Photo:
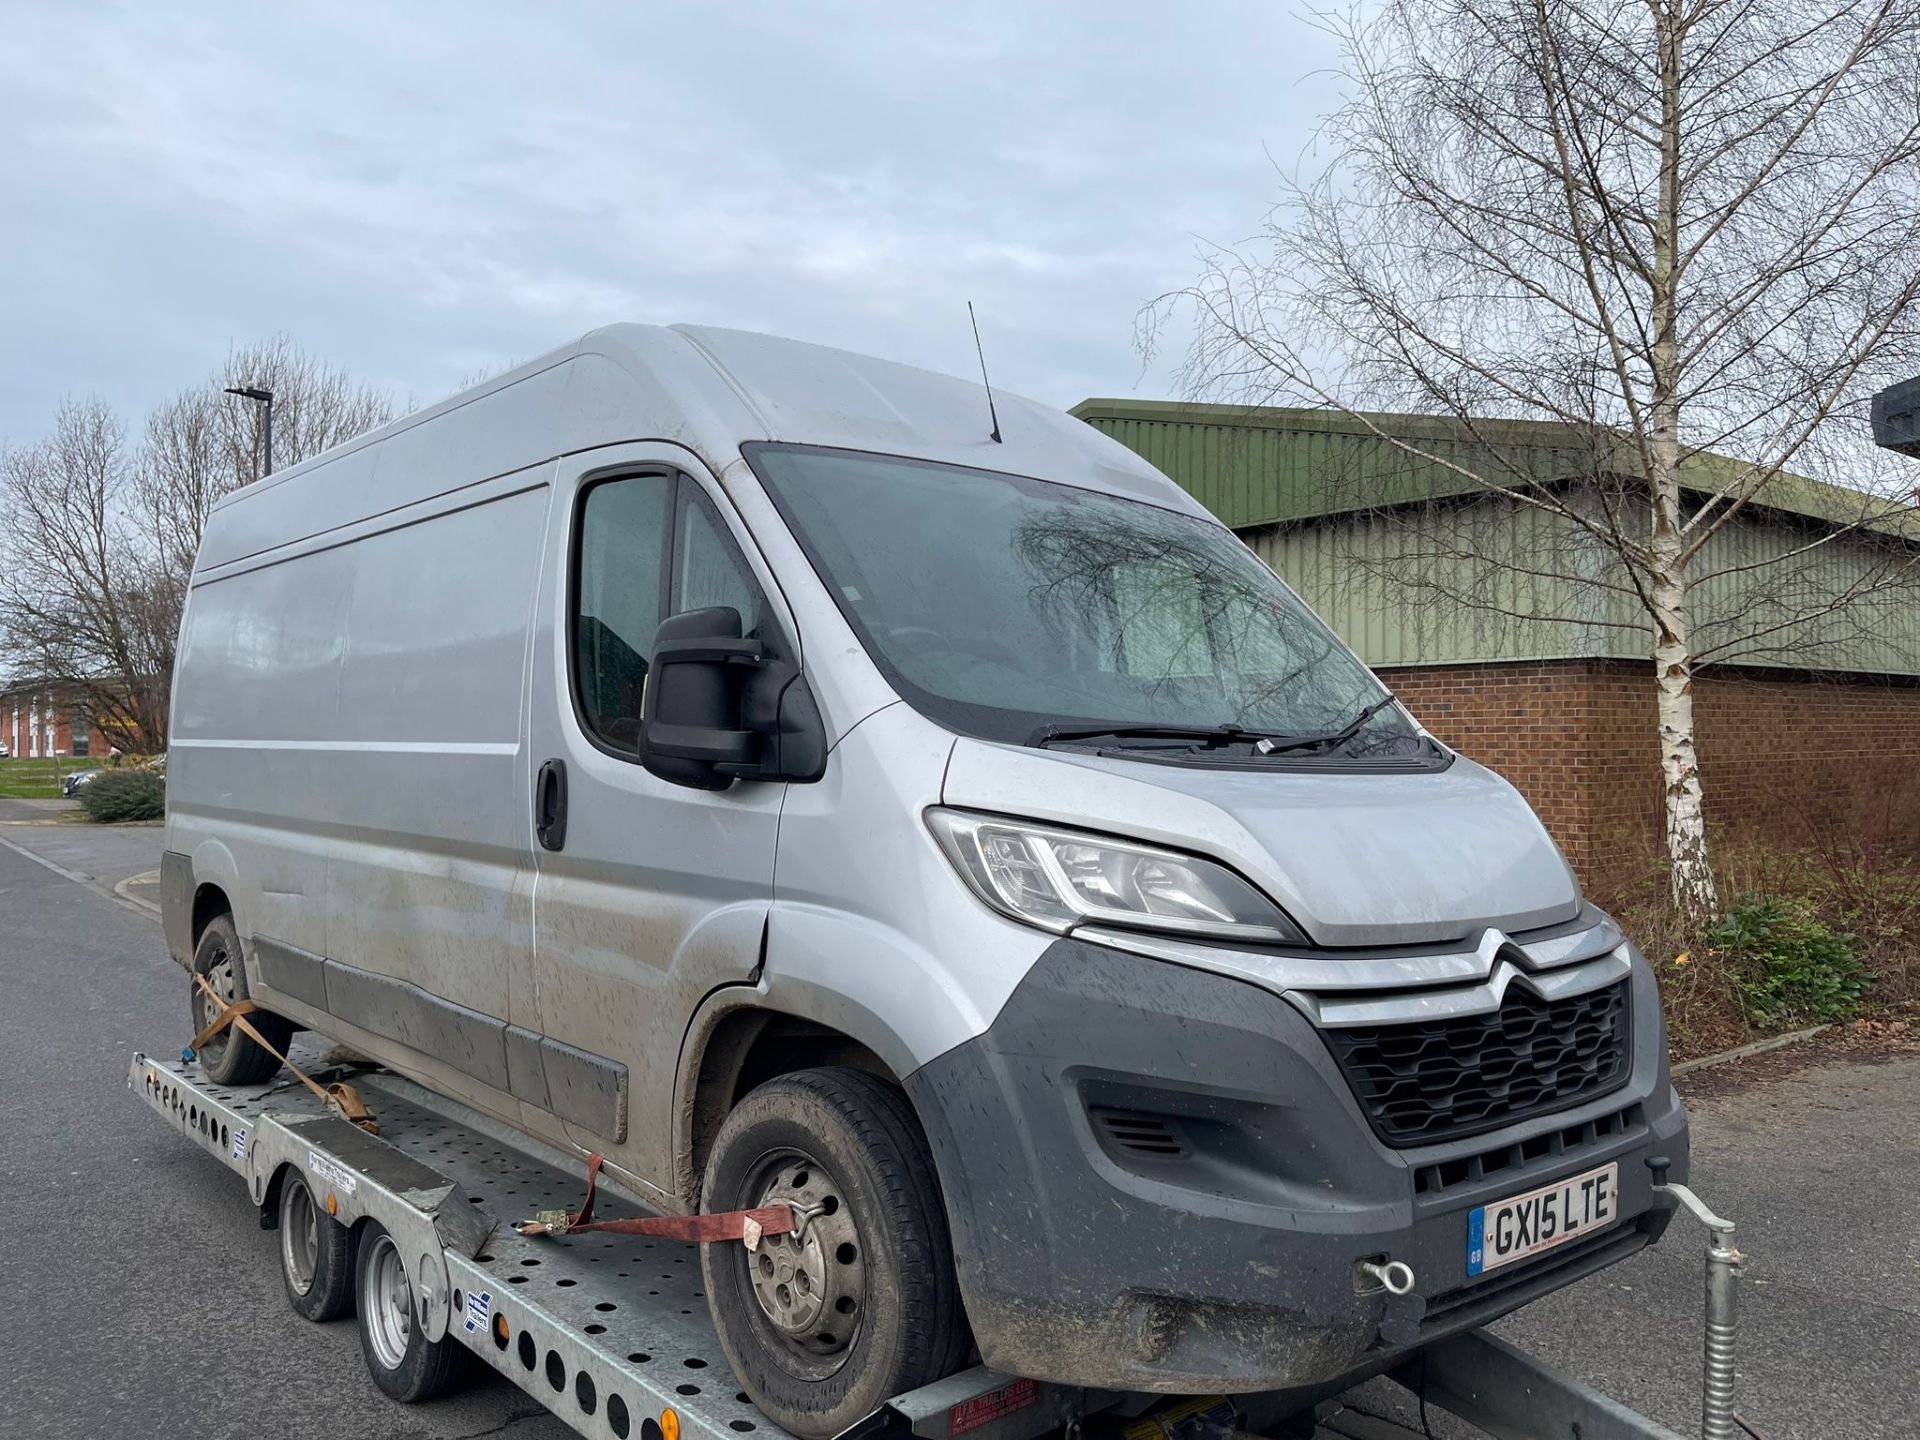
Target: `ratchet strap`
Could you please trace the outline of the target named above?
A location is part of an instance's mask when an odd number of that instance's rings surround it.
[[[182,1050],[182,1061],[190,1064],[199,1049],[230,1026],[241,1031],[279,1060],[292,1074],[328,1108],[368,1134],[379,1135],[379,1125],[355,1089],[344,1082],[336,1082],[323,1087],[308,1076],[282,1052],[265,1039],[246,1017],[259,1009],[251,1000],[226,1002],[202,974],[194,973],[193,981],[219,1009],[207,1026]]]
[[[559,1236],[581,1232],[595,1232],[645,1236],[697,1243],[740,1241],[750,1250],[757,1248],[761,1236],[794,1232],[802,1225],[793,1205],[782,1203],[746,1210],[682,1216],[603,1220],[593,1219],[598,1177],[604,1158],[596,1152],[588,1158],[587,1195],[577,1211],[541,1211],[535,1220],[521,1222],[512,1227],[523,1236]]]

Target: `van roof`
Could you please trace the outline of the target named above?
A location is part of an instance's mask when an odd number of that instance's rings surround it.
[[[718,474],[734,459],[741,444],[757,440],[794,442],[900,455],[1048,478],[1204,515],[1197,502],[1136,454],[1059,409],[995,390],[1003,444],[992,441],[986,391],[981,385],[908,365],[780,337],[715,327],[615,324],[232,493],[219,503],[223,510],[293,485],[303,492],[298,505],[282,490],[273,544],[422,500],[460,485],[513,472],[562,454],[631,441],[667,441],[686,446]],[[240,558],[270,536],[255,535],[210,563]],[[333,468],[325,486],[300,485],[303,476]]]

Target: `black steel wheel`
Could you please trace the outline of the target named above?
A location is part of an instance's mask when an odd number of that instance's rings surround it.
[[[895,1395],[960,1369],[971,1345],[955,1277],[944,1208],[925,1140],[904,1094],[883,1079],[861,1071],[833,1068],[798,1072],[767,1082],[742,1100],[721,1128],[706,1170],[703,1209],[711,1212],[789,1203],[804,1217],[804,1229],[762,1238],[753,1252],[740,1245],[703,1246],[702,1261],[709,1304],[721,1343],[742,1386],[771,1420],[807,1440],[836,1435]]]
[[[281,1064],[279,1058],[231,1025],[200,1048],[198,1058],[206,1078],[220,1085],[245,1085],[263,1082],[277,1073]],[[223,914],[210,921],[202,933],[193,956],[193,973],[207,978],[224,1003],[248,999],[248,990],[239,937],[231,917]],[[292,1032],[291,1023],[266,1011],[256,1011],[246,1018],[262,1037],[284,1053]],[[211,1023],[221,1008],[197,984],[190,980],[190,1008],[195,1035]]]
[[[285,1289],[292,1308],[306,1318],[319,1322],[336,1320],[352,1313],[354,1306],[354,1274],[352,1232],[324,1211],[300,1172],[291,1170],[282,1179],[278,1198],[277,1223]]]

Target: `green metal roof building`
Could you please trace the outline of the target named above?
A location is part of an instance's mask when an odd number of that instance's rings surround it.
[[[1644,659],[1651,653],[1652,627],[1606,546],[1562,515],[1493,493],[1447,466],[1455,464],[1520,490],[1537,484],[1579,487],[1601,469],[1625,470],[1629,463],[1563,426],[1532,422],[1480,422],[1470,435],[1449,419],[1385,415],[1357,419],[1338,412],[1093,399],[1072,412],[1158,466],[1229,525],[1376,667],[1549,659]],[[1738,518],[1704,549],[1694,571],[1706,576],[1692,593],[1701,652],[1713,663],[1920,677],[1920,510],[1796,476],[1780,476],[1762,491],[1768,503]],[[1702,498],[1738,462],[1701,454],[1687,463]],[[1380,439],[1368,422],[1434,457],[1424,462]],[[1849,526],[1857,532],[1809,549],[1811,541]]]
[[[1646,840],[1659,814],[1649,623],[1625,566],[1586,526],[1524,498],[1546,486],[1588,524],[1647,534],[1647,503],[1634,497],[1634,461],[1612,434],[1540,422],[1459,422],[1442,418],[1090,398],[1072,412],[1157,465],[1229,525],[1384,676],[1438,734],[1503,771],[1530,796],[1590,878]],[[1814,824],[1855,825],[1893,789],[1913,792],[1894,821],[1920,846],[1920,694],[1920,510],[1840,487],[1782,474],[1704,546],[1691,569],[1701,747],[1710,818],[1723,826],[1758,827],[1789,841]],[[1740,471],[1737,460],[1701,453],[1684,462],[1691,497],[1700,504]],[[1799,757],[1785,770],[1754,747],[1762,744]],[[1781,798],[1812,787],[1810,803],[1783,807]],[[1462,471],[1489,478],[1516,493],[1494,493]],[[1382,435],[1418,448],[1414,457]]]

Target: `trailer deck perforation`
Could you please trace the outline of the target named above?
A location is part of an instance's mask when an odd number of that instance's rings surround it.
[[[541,1210],[577,1207],[584,1190],[584,1176],[566,1174],[383,1088],[374,1107],[382,1131],[378,1141],[438,1175],[457,1192],[450,1203],[480,1219],[484,1243],[467,1255],[447,1247],[448,1306],[463,1317],[470,1297],[485,1296],[486,1323],[473,1335],[456,1323],[452,1331],[489,1366],[557,1410],[569,1399],[567,1422],[584,1432],[625,1440],[667,1405],[675,1408],[688,1435],[786,1437],[740,1392],[708,1318],[698,1255],[689,1245],[643,1238],[590,1235],[559,1239],[525,1239],[509,1227]],[[248,1180],[255,1202],[264,1202],[274,1175],[254,1160],[290,1148],[308,1122],[326,1118],[318,1100],[296,1084],[262,1089],[218,1086],[184,1063],[136,1056],[129,1083],[210,1153]],[[598,1212],[607,1219],[646,1213],[604,1191]],[[505,1315],[510,1330],[503,1346],[491,1328],[493,1314]],[[345,1206],[359,1199],[334,1193]]]
[[[450,1336],[578,1433],[613,1440],[665,1440],[661,1417],[670,1407],[683,1434],[703,1440],[793,1440],[739,1390],[708,1316],[698,1252],[677,1241],[597,1234],[529,1240],[510,1225],[543,1209],[572,1209],[584,1194],[584,1178],[504,1140],[505,1128],[397,1078],[358,1075],[382,1130],[377,1139],[351,1126],[296,1082],[243,1088],[215,1085],[190,1064],[133,1054],[128,1087],[205,1151],[242,1177],[269,1224],[276,1178],[292,1166],[342,1224],[376,1219],[405,1253],[429,1340]],[[1540,1440],[1577,1434],[1589,1440],[1680,1440],[1673,1433],[1491,1337],[1472,1330],[1426,1348],[1416,1373],[1402,1370],[1391,1377],[1501,1440]],[[976,1367],[896,1398],[842,1440],[1034,1440],[1124,1401],[1120,1395],[1021,1379]],[[603,1187],[600,1215],[618,1219],[648,1213]],[[1362,1416],[1380,1434],[1401,1433],[1379,1417]],[[318,1059],[302,1044],[295,1063],[318,1069]]]

